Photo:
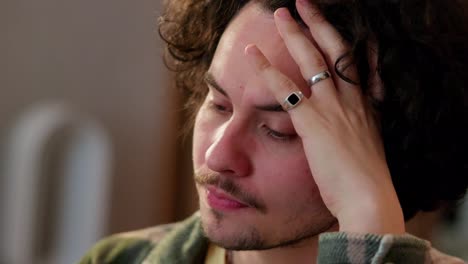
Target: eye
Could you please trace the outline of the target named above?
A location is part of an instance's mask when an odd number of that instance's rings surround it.
[[[265,125],[263,125],[262,128],[268,136],[275,140],[282,141],[290,141],[294,140],[297,136],[296,134],[285,134],[271,129]]]
[[[227,107],[221,104],[216,103],[212,101],[210,102],[209,103],[209,108],[215,111],[216,112],[223,114],[229,113],[231,112],[230,108]]]

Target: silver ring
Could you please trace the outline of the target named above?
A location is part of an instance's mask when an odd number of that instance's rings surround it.
[[[321,72],[313,76],[309,79],[308,80],[309,87],[310,87],[323,80],[330,78],[331,76],[330,72],[327,70],[322,72]]]
[[[304,96],[302,92],[301,91],[297,91],[289,94],[284,101],[282,105],[283,109],[286,111],[288,111],[294,108],[299,105],[302,100],[302,99]]]

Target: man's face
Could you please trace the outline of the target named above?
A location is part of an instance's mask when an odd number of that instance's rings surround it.
[[[264,107],[277,104],[266,86],[266,82],[256,75],[244,54],[244,49],[247,44],[254,43],[262,50],[272,64],[279,69],[297,84],[306,96],[311,93],[301,75],[298,67],[289,54],[276,29],[272,14],[262,10],[257,4],[248,4],[232,22],[223,34],[208,72],[209,92],[197,115],[195,124],[193,153],[195,176],[199,196],[202,226],[209,239],[225,248],[240,250],[251,249],[266,249],[296,243],[326,230],[335,222],[323,203],[310,171],[300,138],[296,134],[288,113]]]

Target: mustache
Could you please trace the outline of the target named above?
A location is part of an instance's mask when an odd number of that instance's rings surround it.
[[[267,211],[265,203],[259,198],[254,195],[249,193],[245,191],[236,183],[230,178],[225,177],[218,173],[211,171],[206,171],[198,170],[195,174],[194,179],[197,184],[202,185],[210,185],[215,186],[220,189],[233,196],[233,197],[265,214]]]

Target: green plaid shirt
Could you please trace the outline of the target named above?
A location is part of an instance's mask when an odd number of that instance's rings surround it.
[[[204,263],[205,256],[208,248],[208,240],[202,235],[199,214],[197,213],[184,221],[173,224],[165,225],[134,232],[115,235],[105,239],[96,244],[79,263],[84,264],[161,264]],[[336,263],[408,263],[416,264],[421,263],[451,263],[455,264],[466,262],[441,253],[431,247],[429,242],[410,235],[386,235],[364,234],[351,234],[342,232],[322,233],[319,238],[319,254],[317,262],[321,264]]]

